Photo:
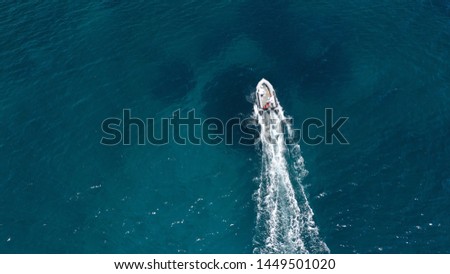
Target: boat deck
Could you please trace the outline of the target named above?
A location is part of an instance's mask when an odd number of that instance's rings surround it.
[[[259,95],[260,108],[263,108],[269,101],[269,99],[272,95],[268,87],[264,84],[262,86],[264,89],[264,94],[259,94],[258,97]]]

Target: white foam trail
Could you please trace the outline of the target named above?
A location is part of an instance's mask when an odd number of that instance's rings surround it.
[[[330,253],[327,245],[319,238],[318,229],[313,220],[313,212],[309,204],[301,182],[307,173],[304,164],[299,145],[295,144],[287,146],[282,128],[282,122],[287,120],[281,107],[278,113],[272,111],[265,116],[258,114],[258,108],[254,104],[254,115],[261,127],[261,173],[258,179],[259,187],[255,194],[257,206],[256,234],[254,240],[254,253]],[[290,124],[285,123],[285,128],[289,137],[293,137],[293,131]],[[268,117],[271,121],[270,125],[264,122]],[[291,178],[297,182],[294,189]]]

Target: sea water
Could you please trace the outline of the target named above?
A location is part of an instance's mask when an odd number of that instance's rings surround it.
[[[450,2],[446,0],[402,1],[134,1],[111,1],[95,2],[2,2],[0,6],[0,253],[237,253],[270,252],[393,253],[450,253],[450,182],[450,109]],[[200,118],[216,117],[224,121],[233,117],[252,117],[253,105],[245,99],[253,92],[258,81],[264,77],[274,85],[285,114],[293,118],[292,126],[298,128],[307,117],[324,118],[324,108],[332,108],[336,117],[350,117],[341,129],[349,144],[300,145],[294,157],[285,156],[281,174],[290,175],[289,182],[276,177],[289,199],[282,220],[274,227],[290,235],[270,238],[266,229],[272,219],[266,214],[267,204],[259,203],[257,193],[265,183],[262,172],[272,160],[261,146],[193,145],[129,145],[103,146],[101,122],[108,117],[121,117],[123,109],[130,109],[134,117],[159,119],[170,116],[178,108],[183,114],[194,108]],[[310,218],[309,226],[304,224],[305,216]],[[301,156],[303,164],[294,168]],[[320,128],[310,134],[321,134]]]

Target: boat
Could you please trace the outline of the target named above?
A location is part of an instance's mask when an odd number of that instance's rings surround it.
[[[260,125],[262,126],[261,137],[265,140],[272,143],[278,141],[283,134],[283,122],[285,121],[280,120],[279,114],[282,113],[280,105],[274,89],[271,83],[267,80],[263,78],[258,83],[256,89],[256,109],[259,114],[261,119],[259,121]]]
[[[279,110],[279,104],[275,91],[273,87],[269,81],[263,78],[258,83],[256,89],[256,100],[258,108],[258,110],[261,115],[265,112],[275,111],[277,114]]]

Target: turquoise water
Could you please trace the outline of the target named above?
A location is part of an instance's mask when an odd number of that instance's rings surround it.
[[[260,250],[256,193],[264,154],[259,147],[188,145],[102,146],[101,122],[107,117],[120,117],[124,108],[129,108],[136,117],[167,117],[179,107],[184,113],[193,108],[201,118],[216,117],[225,120],[237,115],[247,118],[252,112],[252,104],[246,99],[263,76],[275,86],[286,115],[292,116],[297,127],[307,117],[324,118],[324,108],[334,108],[334,115],[350,117],[342,129],[350,145],[300,145],[308,176],[300,179],[320,237],[332,253],[450,253],[450,203],[450,148],[448,140],[450,133],[450,4],[448,0],[400,1],[349,1],[342,1],[231,1],[186,3],[182,1],[153,1],[126,3],[115,1],[88,3],[4,2],[0,4],[0,253],[250,253]],[[292,183],[298,193],[301,185]],[[297,197],[301,209],[304,201]]]

